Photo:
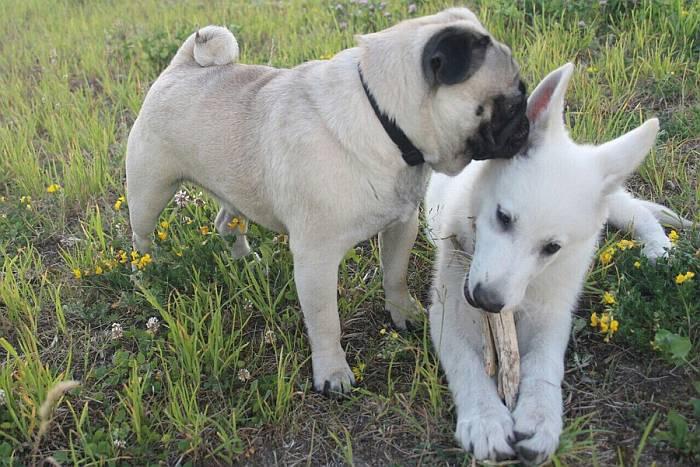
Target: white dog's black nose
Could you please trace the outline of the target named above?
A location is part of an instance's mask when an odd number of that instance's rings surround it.
[[[496,292],[486,287],[482,287],[481,283],[477,283],[473,292],[473,305],[488,312],[494,313],[498,313],[504,308],[504,302],[501,296]]]

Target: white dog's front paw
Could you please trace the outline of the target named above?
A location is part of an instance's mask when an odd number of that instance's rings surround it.
[[[455,434],[456,439],[465,450],[471,452],[479,460],[502,460],[516,457],[511,445],[514,440],[513,421],[507,407],[500,405],[481,411],[475,416],[459,417]]]
[[[355,382],[354,376],[349,366],[346,361],[343,353],[321,356],[323,355],[312,355],[312,360],[314,384],[314,389],[328,397],[339,397],[350,392]]]
[[[516,441],[515,448],[520,459],[527,464],[539,464],[548,459],[550,455],[554,453],[559,443],[559,438],[563,427],[561,403],[549,405],[544,401],[534,398],[520,400],[513,414]]]

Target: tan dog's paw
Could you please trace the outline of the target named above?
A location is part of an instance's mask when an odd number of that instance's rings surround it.
[[[394,326],[400,330],[405,330],[415,328],[423,329],[423,322],[426,318],[426,314],[420,303],[409,295],[401,301],[391,302],[387,301],[385,307],[390,314]]]
[[[349,393],[355,384],[355,378],[343,355],[320,356],[312,355],[313,367],[314,390],[328,397],[333,398],[341,397]]]
[[[247,256],[251,251],[249,244],[245,235],[240,235],[235,238],[234,242],[231,246],[230,250],[231,254],[234,259],[238,259]]]

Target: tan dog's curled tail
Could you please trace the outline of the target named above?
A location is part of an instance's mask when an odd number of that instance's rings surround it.
[[[210,25],[196,31],[182,45],[173,59],[171,65],[190,64],[196,64],[203,67],[224,65],[235,63],[239,57],[239,47],[237,41],[234,36],[226,27]]]

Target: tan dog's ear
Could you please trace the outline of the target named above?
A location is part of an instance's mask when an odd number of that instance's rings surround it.
[[[491,38],[487,35],[455,27],[447,27],[432,36],[425,45],[422,56],[422,65],[425,77],[431,86],[440,85],[452,85],[465,81],[479,69],[483,62],[488,48],[491,44]]]

